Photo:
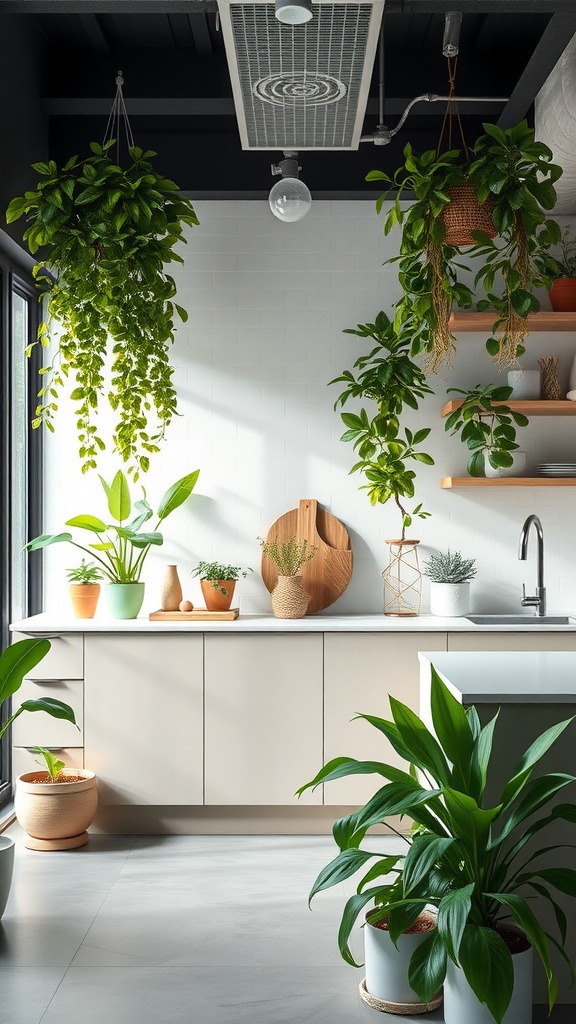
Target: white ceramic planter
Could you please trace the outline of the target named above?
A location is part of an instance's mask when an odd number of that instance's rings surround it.
[[[408,969],[411,956],[419,945],[429,936],[430,932],[402,934],[398,940],[397,947],[393,944],[388,931],[374,926],[366,922],[364,930],[366,989],[371,996],[388,1003],[405,1004],[421,1004],[420,998],[408,983]]]
[[[508,372],[508,385],[513,389],[509,400],[536,400],[540,399],[541,382],[539,370],[512,370]]]
[[[470,582],[456,583],[443,583],[430,581],[430,610],[433,615],[448,617],[465,616],[470,610]]]
[[[525,451],[518,450],[512,452],[513,464],[509,467],[497,469],[491,466],[488,460],[488,456],[485,457],[485,477],[490,478],[522,476],[526,475],[527,459],[527,455]]]
[[[0,919],[4,912],[10,891],[13,873],[14,857],[14,841],[11,837],[4,835],[0,835]]]
[[[480,1003],[466,980],[462,970],[454,965],[449,958],[444,988],[444,1016],[445,1024],[494,1024],[494,1019],[485,1005]],[[511,1002],[504,1016],[502,1024],[532,1024],[532,975],[533,951],[531,946],[528,950],[513,955],[514,977],[514,988]]]

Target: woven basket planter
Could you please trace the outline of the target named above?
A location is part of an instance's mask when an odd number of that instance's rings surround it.
[[[311,596],[304,588],[301,576],[287,576],[279,575],[277,584],[271,596],[273,614],[279,618],[300,618],[305,616]]]
[[[456,246],[462,246],[475,244],[471,231],[483,231],[491,238],[495,237],[496,231],[492,219],[493,201],[489,196],[483,204],[479,203],[477,196],[472,186],[468,184],[464,184],[446,189],[451,201],[442,211],[441,219],[445,229],[445,244]]]

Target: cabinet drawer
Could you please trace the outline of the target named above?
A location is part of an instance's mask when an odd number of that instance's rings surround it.
[[[14,779],[25,772],[42,770],[45,766],[42,756],[35,751],[24,747],[14,747],[12,753],[12,773]],[[65,748],[51,747],[51,752],[64,762],[66,767],[84,768],[84,752],[82,747],[71,747]]]
[[[48,697],[56,699],[68,704],[73,708],[79,729],[68,721],[52,717],[45,712],[23,712],[16,720],[12,728],[12,738],[14,746],[52,746],[75,747],[83,745],[83,680],[58,679],[53,681],[26,679],[13,698],[14,710],[26,700]]]
[[[48,635],[51,645],[51,649],[45,657],[29,674],[29,678],[42,680],[63,679],[82,679],[84,675],[83,640],[83,634],[65,634],[60,636]],[[14,641],[29,638],[22,634],[14,633]]]

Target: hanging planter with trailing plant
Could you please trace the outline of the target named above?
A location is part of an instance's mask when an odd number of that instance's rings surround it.
[[[137,480],[139,473],[148,469],[150,454],[155,453],[176,410],[176,397],[168,351],[174,340],[175,312],[185,322],[188,313],[175,302],[176,284],[165,268],[171,261],[184,262],[175,247],[184,241],[183,226],[199,224],[191,202],[180,195],[176,184],[155,170],[150,160],[157,154],[129,144],[127,166],[121,167],[109,154],[116,140],[110,139],[103,144],[90,143],[91,155],[81,160],[75,155],[60,168],[54,161],[32,165],[39,175],[37,187],[12,200],[7,211],[8,224],[26,215],[28,225],[23,235],[33,255],[42,247],[43,257],[33,272],[46,298],[46,320],[40,326],[37,342],[47,345],[56,326],[58,347],[50,365],[42,369],[43,379],[33,425],[54,430],[53,417],[67,380],[74,382],[70,396],[75,405],[82,472],[96,467],[97,454],[106,447],[96,422],[100,401],[106,396],[118,419],[113,429],[113,446]],[[120,102],[122,110],[121,79],[117,79]]]

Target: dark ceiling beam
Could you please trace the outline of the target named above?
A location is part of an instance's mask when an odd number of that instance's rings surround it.
[[[78,18],[94,52],[101,55],[110,56],[112,52],[106,36],[102,29],[96,14],[86,14],[78,13]]]
[[[137,98],[125,98],[128,116],[213,116],[234,114],[235,110],[232,98],[219,97],[215,98],[205,97],[159,97]],[[43,112],[49,116],[102,116],[109,114],[110,98],[46,97],[40,101]],[[487,100],[481,103],[460,101],[459,106],[461,113],[476,114],[496,114],[501,111],[503,104],[495,100]],[[390,98],[385,101],[385,116],[400,116],[411,100],[407,98]],[[433,103],[423,102],[413,109],[413,115],[423,116],[440,115],[444,111],[442,102]],[[370,99],[367,105],[367,115],[378,115],[378,100]]]
[[[576,11],[572,8],[572,13],[557,13],[552,17],[514,89],[510,98],[497,123],[503,129],[511,128],[525,117],[536,96],[560,58],[576,31]]]
[[[179,13],[217,12],[217,0],[0,0],[0,13],[32,13],[55,12],[77,14],[80,6],[85,7],[89,13]],[[540,13],[574,12],[574,0],[450,0],[450,9],[474,14],[491,13],[533,14]],[[386,0],[385,13],[415,14],[442,13],[446,12],[447,0]]]
[[[188,16],[197,52],[199,56],[203,57],[212,55],[213,51],[212,43],[209,31],[206,13],[200,13],[198,14],[189,14]]]

